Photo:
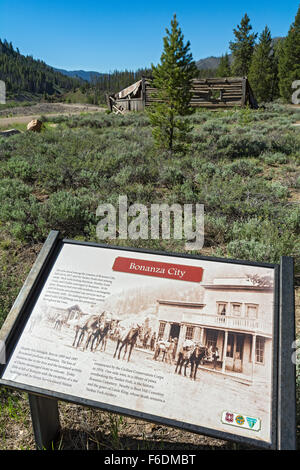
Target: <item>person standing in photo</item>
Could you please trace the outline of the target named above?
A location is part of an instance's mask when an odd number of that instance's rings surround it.
[[[213,347],[211,344],[208,348],[207,359],[208,362],[212,363],[213,361]]]
[[[171,340],[169,339],[168,341],[164,341],[165,351],[164,351],[162,360],[163,362],[167,362],[168,356],[167,358],[168,354],[168,350],[171,344]]]
[[[174,339],[171,339],[171,340],[168,347],[167,346],[166,357],[166,363],[172,364],[173,360],[173,354],[175,346],[175,344]]]
[[[178,343],[178,339],[176,336],[174,339],[174,346],[172,355],[173,359],[174,362],[176,358],[177,348]]]
[[[153,359],[158,361],[162,352],[162,362],[164,359],[166,350],[165,341],[162,340],[162,338],[158,338],[157,345],[156,343],[155,353]]]
[[[154,351],[155,350],[156,336],[156,332],[154,332],[151,337],[150,343],[150,347],[151,351]]]
[[[219,358],[219,354],[218,347],[215,346],[212,350],[212,354],[213,364],[214,371],[217,367],[217,363]]]
[[[143,346],[146,350],[148,347],[149,333],[147,332],[144,336],[143,342]]]

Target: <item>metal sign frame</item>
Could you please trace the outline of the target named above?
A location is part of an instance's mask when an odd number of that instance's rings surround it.
[[[19,339],[28,318],[63,245],[66,244],[81,245],[167,256],[219,262],[223,263],[247,265],[270,268],[274,269],[274,277],[275,281],[274,292],[273,345],[272,357],[273,361],[271,427],[271,443],[208,428],[158,416],[66,394],[43,389],[6,380],[2,378],[6,365],[0,365],[0,385],[28,392],[33,426],[37,448],[41,449],[49,447],[59,431],[58,400],[64,401],[87,406],[163,424],[183,429],[196,433],[266,449],[296,449],[296,368],[292,361],[293,345],[295,338],[294,294],[293,277],[293,257],[282,257],[280,264],[259,263],[241,260],[237,260],[172,253],[75,241],[61,238],[59,231],[51,231],[14,304],[4,323],[0,332],[0,340],[5,344],[7,364]]]

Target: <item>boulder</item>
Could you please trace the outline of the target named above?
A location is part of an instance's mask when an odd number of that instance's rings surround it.
[[[10,129],[8,130],[0,131],[0,137],[9,137],[9,136],[21,133],[22,132],[16,129]]]
[[[40,132],[42,127],[42,122],[36,119],[35,119],[31,121],[30,121],[27,126],[27,130],[36,132]]]

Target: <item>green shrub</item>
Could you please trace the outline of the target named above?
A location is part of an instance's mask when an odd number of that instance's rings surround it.
[[[271,153],[267,152],[266,154],[261,155],[261,159],[268,165],[272,166],[276,166],[287,163],[287,158],[285,154],[279,152]]]
[[[60,191],[51,195],[43,207],[43,215],[48,224],[49,229],[59,230],[63,233],[69,236],[74,236],[80,233],[84,232],[85,226],[92,222],[96,223],[96,216],[97,198],[89,195],[84,191],[78,194],[73,194],[67,191]]]
[[[258,160],[248,159],[240,159],[242,160],[237,160],[231,163],[224,165],[222,172],[223,175],[227,175],[229,176],[233,174],[237,174],[243,177],[245,177],[250,176],[248,177],[254,176],[262,172],[262,168],[254,164]]]
[[[214,176],[218,170],[215,164],[210,162],[206,162],[202,163],[199,169],[201,175],[206,177],[209,178]]]
[[[213,246],[217,244],[221,244],[225,243],[228,239],[230,235],[230,224],[225,216],[216,216],[209,214],[205,214],[204,222],[205,244],[207,246]]]
[[[227,253],[230,258],[239,259],[243,259],[255,261],[270,261],[270,257],[273,259],[270,255],[272,250],[271,245],[267,244],[253,240],[235,240],[230,242],[227,246]]]
[[[183,184],[183,183],[185,179],[185,172],[181,169],[180,164],[181,163],[176,162],[173,166],[171,161],[170,166],[164,166],[161,170],[159,174],[159,180],[160,184],[168,186],[172,186],[175,184]]]
[[[217,143],[217,147],[218,153],[224,157],[231,159],[250,157],[258,157],[261,153],[267,149],[268,144],[264,138],[260,135],[252,135],[249,133],[242,132],[240,133],[235,133],[224,135],[219,139]]]
[[[128,203],[203,203],[205,207],[205,246],[222,248],[224,255],[240,258],[276,261],[282,253],[297,256],[299,232],[299,207],[289,202],[289,187],[297,189],[300,185],[296,173],[300,140],[298,131],[290,126],[296,115],[277,104],[262,110],[250,112],[237,109],[214,112],[202,109],[185,119],[194,125],[189,155],[172,158],[155,151],[148,119],[144,113],[130,113],[125,116],[101,113],[43,118],[59,124],[56,128],[46,128],[42,134],[26,133],[0,140],[0,217],[1,231],[9,239],[30,245],[44,240],[51,228],[59,228],[66,236],[95,240],[96,208],[100,202],[110,202],[117,205],[119,193],[128,195]],[[147,246],[156,249],[183,250],[183,241],[137,241],[134,246]],[[262,172],[267,164],[267,172]],[[9,246],[6,251],[11,253]]]
[[[15,179],[5,179],[1,181],[0,192],[0,221],[5,222],[13,237],[22,241],[29,241],[40,240],[44,234],[45,222],[41,214],[41,206],[37,199],[31,194],[30,187]]]
[[[33,181],[36,176],[36,170],[27,160],[22,157],[17,156],[13,156],[10,160],[7,161],[6,167],[2,168],[2,172],[7,176],[11,178],[18,178],[25,182],[29,182]]]
[[[233,224],[231,238],[233,239],[227,246],[227,251],[229,256],[234,258],[247,259],[257,261],[274,262],[279,263],[281,256],[285,255],[298,256],[300,252],[300,240],[296,233],[291,230],[287,220],[275,221],[267,219],[263,220],[259,218],[254,218],[244,222],[236,222]]]

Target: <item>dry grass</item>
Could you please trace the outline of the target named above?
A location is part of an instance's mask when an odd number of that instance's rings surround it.
[[[216,449],[223,450],[236,448],[236,444],[223,441],[161,425],[150,423],[140,420],[71,404],[60,402],[59,407],[61,427],[60,437],[53,445],[53,449],[58,450],[189,450],[198,451],[207,449],[212,450]],[[30,416],[30,412],[26,393],[14,392],[2,389],[0,393],[0,450],[35,450],[35,445]]]

